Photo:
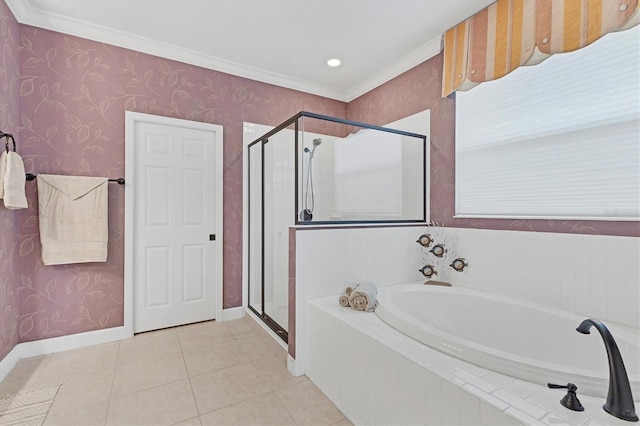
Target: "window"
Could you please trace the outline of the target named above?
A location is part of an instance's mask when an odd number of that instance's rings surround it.
[[[625,31],[609,34],[589,46],[573,52],[555,55],[536,66],[522,67],[501,79],[483,83],[468,91],[456,93],[456,217],[493,217],[640,220],[640,39],[640,26]]]

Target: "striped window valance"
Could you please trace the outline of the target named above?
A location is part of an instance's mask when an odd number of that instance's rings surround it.
[[[481,82],[497,79],[523,65],[533,65],[541,62],[552,54],[576,50],[586,46],[610,32],[629,28],[640,23],[640,12],[638,0],[498,0],[498,1],[445,33],[444,38],[444,61],[442,95],[446,96],[457,90],[467,90]]]

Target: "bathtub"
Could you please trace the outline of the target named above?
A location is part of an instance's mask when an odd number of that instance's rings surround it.
[[[539,384],[554,383],[559,384],[576,383],[579,394],[607,396],[609,376],[607,355],[601,336],[594,328],[588,336],[578,333],[575,329],[585,317],[568,312],[510,298],[463,288],[428,286],[418,282],[387,287],[378,289],[379,304],[375,312],[382,320],[404,334],[430,347],[454,357],[497,372]],[[624,360],[634,399],[640,398],[640,336],[617,328],[611,324],[606,324],[614,336]]]

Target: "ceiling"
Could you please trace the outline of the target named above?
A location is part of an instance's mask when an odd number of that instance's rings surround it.
[[[154,55],[343,101],[350,101],[437,54],[441,48],[441,34],[496,0],[5,0],[17,19],[21,23],[127,48]],[[341,59],[342,65],[336,68],[327,67],[326,61],[333,57]]]

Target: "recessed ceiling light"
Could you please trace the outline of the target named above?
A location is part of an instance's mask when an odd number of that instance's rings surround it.
[[[336,67],[340,65],[341,63],[341,61],[339,59],[335,58],[331,59],[330,58],[327,62],[327,65],[331,67]]]

